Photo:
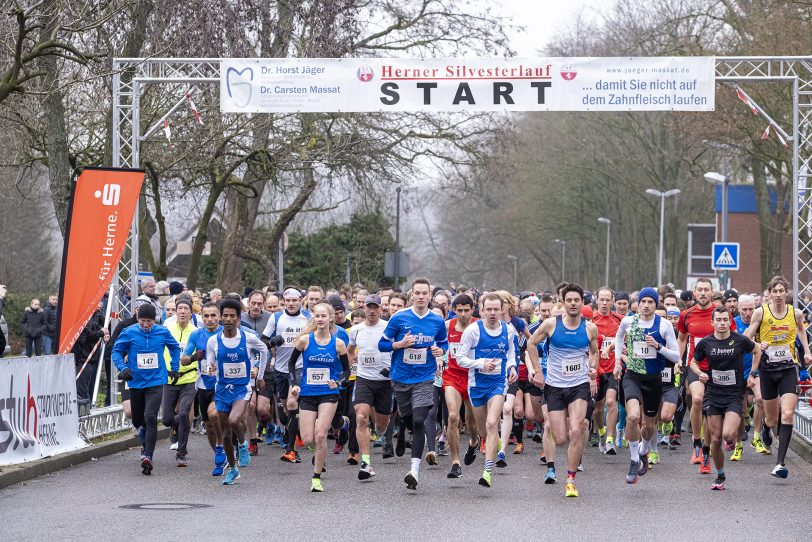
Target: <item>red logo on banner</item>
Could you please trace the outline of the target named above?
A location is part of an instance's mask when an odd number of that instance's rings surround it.
[[[561,76],[564,80],[571,81],[575,79],[577,72],[574,67],[569,65],[566,65],[561,67]]]
[[[127,241],[144,177],[143,170],[87,168],[81,174],[72,187],[64,247],[58,320],[58,353],[63,354],[69,353],[76,339],[109,287]]]
[[[358,69],[357,72],[358,79],[362,82],[369,82],[373,79],[374,73],[373,69],[368,66],[363,66]]]

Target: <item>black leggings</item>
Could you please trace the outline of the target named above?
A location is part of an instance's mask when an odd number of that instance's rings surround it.
[[[161,405],[163,386],[159,385],[157,386],[142,388],[130,388],[130,395],[132,418],[132,422],[133,426],[138,428],[145,427],[145,435],[144,444],[146,453],[150,458],[154,451],[157,438],[157,434],[158,412]]]
[[[429,451],[436,452],[436,443],[437,425],[440,419],[440,412],[441,408],[440,403],[440,399],[442,396],[442,388],[434,386],[434,402],[427,415],[424,424],[424,429],[427,447]]]
[[[411,455],[412,459],[422,459],[422,453],[426,443],[426,430],[425,425],[428,418],[431,407],[428,406],[424,407],[412,407],[411,415],[404,416],[401,421],[404,425],[412,431]],[[434,423],[433,417],[431,422]]]

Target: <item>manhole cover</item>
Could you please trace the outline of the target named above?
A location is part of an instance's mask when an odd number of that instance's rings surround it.
[[[212,505],[195,503],[143,503],[141,504],[132,504],[119,506],[121,509],[144,510],[170,510],[174,511],[178,510],[208,508]]]

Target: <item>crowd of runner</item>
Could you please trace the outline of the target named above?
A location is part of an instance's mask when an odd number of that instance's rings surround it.
[[[539,461],[547,467],[544,484],[557,483],[556,447],[567,446],[565,496],[577,498],[576,477],[585,451],[592,447],[606,455],[630,454],[626,483],[634,484],[660,461],[658,449],[692,446],[691,462],[704,474],[717,473],[710,489],[725,489],[725,459],[741,461],[748,438],[755,453],[776,455],[772,476],[787,478],[786,459],[801,380],[808,379],[805,368],[812,363],[803,315],[789,303],[788,282],[775,276],[762,295],[714,292],[710,279],[698,279],[693,291],[676,292],[667,285],[628,293],[603,286],[592,293],[573,283],[561,283],[554,292],[477,291],[463,286],[443,289],[417,278],[405,293],[388,287],[376,292],[288,288],[282,292],[254,290],[244,296],[213,291],[203,299],[183,290],[162,303],[152,293],[136,299],[136,315],[120,322],[112,334],[111,358],[118,371],[124,408],[143,445],[139,465],[144,475],[152,474],[159,419],[171,428],[177,466],[187,467],[189,433],[205,434],[211,447],[212,475],[234,485],[263,446],[281,446],[281,460],[301,470],[302,450],[310,451],[311,491],[322,492],[329,439],[334,441],[332,454],[346,454],[346,462],[358,468],[358,480],[367,481],[376,476],[370,449],[380,447],[384,459],[409,453],[412,461],[403,481],[408,489],[417,490],[422,462],[436,466],[439,456],[450,456],[449,478],[463,477],[463,467],[481,469],[478,485],[493,487],[495,469],[509,467],[508,454],[525,454],[525,437],[541,444]],[[682,442],[684,416],[688,413],[689,442]],[[481,454],[484,464],[473,467]]]

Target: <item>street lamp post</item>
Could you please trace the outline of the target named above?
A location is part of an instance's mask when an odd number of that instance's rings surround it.
[[[604,285],[609,286],[610,253],[611,226],[612,222],[611,219],[603,217],[599,217],[598,220],[600,222],[607,225],[606,249],[605,276],[605,280]]]
[[[553,242],[562,244],[562,249],[561,272],[561,282],[565,281],[565,271],[566,249],[566,240],[556,239]]]
[[[664,192],[654,189],[647,189],[645,193],[661,198],[660,213],[660,235],[659,246],[658,269],[658,279],[657,284],[658,286],[662,284],[663,276],[663,266],[664,234],[664,212],[665,198],[678,195],[681,191],[680,189],[672,189]]]
[[[518,257],[514,255],[507,255],[507,258],[513,260],[513,291],[515,294],[518,290]]]
[[[401,187],[396,187],[396,219],[395,242],[394,265],[394,288],[399,288],[400,278],[399,274],[400,272],[399,266],[400,262],[400,203]]]
[[[728,241],[728,191],[730,178],[717,172],[708,172],[704,174],[704,178],[708,181],[715,184],[720,184],[722,187],[722,205],[721,230],[720,241],[724,243]],[[727,273],[726,271],[720,276],[724,277],[721,286],[723,289],[727,289]]]

